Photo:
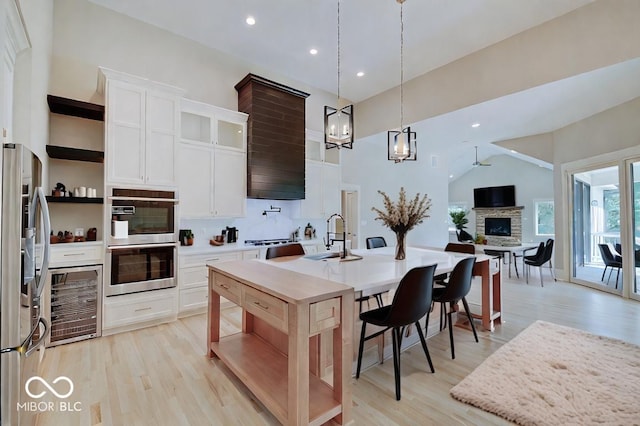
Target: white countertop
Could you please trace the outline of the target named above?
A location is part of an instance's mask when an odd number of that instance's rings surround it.
[[[397,285],[406,272],[415,267],[437,263],[436,274],[450,272],[459,260],[469,256],[464,254],[412,247],[406,248],[406,259],[401,261],[395,261],[395,247],[384,247],[375,249],[352,250],[353,254],[362,256],[362,260],[342,261],[338,258],[333,258],[322,260],[313,260],[305,257],[293,258],[280,258],[268,260],[257,260],[285,269],[317,277],[344,284],[354,288],[354,291],[367,295],[393,288]]]

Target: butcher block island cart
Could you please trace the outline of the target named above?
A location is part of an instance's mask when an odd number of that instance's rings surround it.
[[[352,287],[277,267],[261,261],[248,260],[224,262],[209,265],[209,294],[207,347],[209,357],[218,357],[249,389],[281,423],[291,425],[322,424],[332,419],[339,424],[350,423],[352,402],[351,385],[354,291]],[[242,332],[220,338],[220,296],[242,307]],[[323,339],[331,339],[332,384],[321,379],[326,351],[322,351]]]

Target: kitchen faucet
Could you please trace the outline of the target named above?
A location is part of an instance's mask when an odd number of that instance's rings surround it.
[[[334,242],[341,241],[343,242],[343,249],[340,255],[342,259],[346,258],[347,253],[346,242],[346,223],[342,215],[335,213],[330,216],[327,220],[327,230],[326,235],[327,233],[325,244],[328,251]],[[343,226],[342,239],[336,238],[336,232],[330,232],[330,223],[332,218],[337,217],[342,220]],[[334,234],[334,238],[331,238],[331,234]]]

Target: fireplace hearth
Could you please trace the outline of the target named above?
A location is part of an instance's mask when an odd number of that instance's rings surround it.
[[[511,218],[507,217],[485,217],[485,236],[500,236],[507,237],[511,236]]]
[[[490,245],[502,245],[519,244],[522,239],[522,214],[523,206],[517,206],[513,207],[493,208],[473,208],[476,215],[476,233],[484,235]]]

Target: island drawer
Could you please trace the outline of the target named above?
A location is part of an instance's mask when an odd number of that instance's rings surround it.
[[[245,287],[244,292],[244,302],[243,306],[246,311],[263,320],[274,327],[284,332],[288,332],[288,306],[286,302],[275,297],[250,287]]]
[[[341,306],[341,298],[334,298],[311,304],[309,308],[310,312],[309,331],[310,335],[318,334],[324,330],[331,329],[340,324]]]
[[[237,305],[241,305],[241,290],[242,286],[241,284],[226,276],[219,273],[215,273],[214,277],[213,290],[221,296],[236,304]]]

